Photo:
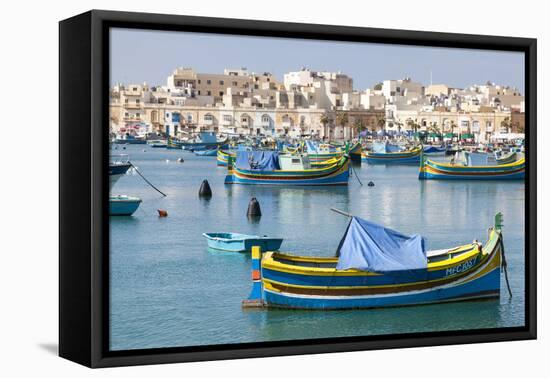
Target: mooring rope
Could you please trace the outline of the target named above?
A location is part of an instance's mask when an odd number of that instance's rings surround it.
[[[141,174],[135,165],[131,162],[128,163],[135,169],[135,170],[142,179],[154,189],[166,198],[167,195],[157,188]]]
[[[512,298],[512,293],[508,277],[507,268],[507,263],[506,259],[505,254],[503,239],[502,234],[501,237],[501,243],[500,241],[502,252],[502,264],[501,264],[504,270],[505,275],[505,279],[510,298]]]
[[[351,160],[351,158],[349,162],[351,170],[353,173],[353,174],[358,181],[361,186],[363,186],[363,185],[355,169],[352,164],[353,164]]]

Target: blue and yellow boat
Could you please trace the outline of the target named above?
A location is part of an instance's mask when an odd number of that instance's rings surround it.
[[[229,156],[231,156],[235,157],[237,155],[233,152],[227,151],[220,149],[218,149],[217,152],[217,165],[220,166],[227,166]]]
[[[318,168],[311,168],[307,155],[280,155],[275,151],[239,151],[234,165],[232,156],[229,158],[228,169],[225,182],[227,184],[269,185],[284,186],[315,186],[338,185],[347,185],[349,178],[349,160],[348,156],[343,156],[333,164]]]
[[[250,252],[253,246],[258,246],[264,250],[277,251],[281,246],[283,239],[281,238],[274,238],[266,236],[249,235],[237,233],[203,233],[203,235],[207,240],[208,247],[212,249],[231,252]]]
[[[318,257],[300,256],[268,251],[262,255],[260,248],[252,248],[253,288],[249,298],[243,301],[243,307],[278,307],[298,309],[358,309],[426,304],[500,297],[501,267],[504,254],[501,226],[501,213],[495,217],[495,225],[489,229],[489,237],[485,245],[475,242],[448,249],[425,252],[423,239],[420,235],[407,236],[356,217],[352,218],[338,249],[339,257]]]
[[[360,163],[362,159],[362,146],[360,142],[356,142],[356,143],[348,147],[348,153],[351,161]]]
[[[525,157],[514,162],[506,164],[484,165],[465,165],[461,164],[437,162],[423,157],[421,160],[419,172],[419,179],[459,180],[523,180],[525,176]]]
[[[420,156],[423,150],[422,146],[418,146],[408,150],[398,151],[393,152],[391,151],[385,151],[381,152],[374,149],[371,151],[364,151],[362,154],[362,161],[366,162],[369,164],[418,164],[420,161]]]

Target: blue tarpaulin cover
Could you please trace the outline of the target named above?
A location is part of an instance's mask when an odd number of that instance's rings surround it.
[[[236,166],[240,169],[246,170],[267,171],[271,171],[280,169],[279,165],[278,152],[276,151],[238,151],[236,159]]]
[[[318,153],[318,147],[314,142],[310,140],[306,140],[307,151],[310,153]]]
[[[336,267],[338,270],[355,269],[372,272],[380,273],[417,270],[427,268],[427,258],[423,236],[417,235],[407,236],[396,231],[357,217],[353,217],[339,247],[339,259]]]

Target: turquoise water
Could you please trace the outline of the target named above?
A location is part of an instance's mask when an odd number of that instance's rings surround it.
[[[223,184],[226,168],[216,167],[215,157],[197,157],[185,151],[154,149],[146,146],[119,147],[111,153],[126,153],[143,174],[168,196],[163,198],[136,175],[122,176],[112,193],[142,197],[143,202],[133,217],[111,217],[111,263],[110,348],[117,350],[349,336],[370,335],[519,326],[524,325],[524,207],[525,190],[523,182],[471,182],[419,181],[415,166],[354,166],[363,186],[353,176],[347,188],[280,188]],[[306,255],[333,256],[348,219],[329,210],[332,206],[406,233],[419,233],[426,237],[429,249],[440,249],[477,240],[485,241],[496,212],[504,213],[504,238],[513,297],[510,301],[503,280],[501,299],[413,307],[347,311],[241,310],[241,301],[250,293],[250,256],[209,251],[201,234],[205,232],[234,232],[285,237],[282,251]],[[258,222],[250,222],[245,215],[250,197],[258,197],[263,215]],[[198,199],[198,190],[203,179],[208,179],[214,195],[210,201]],[[159,219],[156,209],[167,209],[168,217]],[[369,181],[375,182],[374,188],[366,186]],[[184,163],[175,162],[178,157],[185,159]]]

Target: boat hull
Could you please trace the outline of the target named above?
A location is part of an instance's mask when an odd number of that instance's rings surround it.
[[[349,178],[349,159],[344,156],[339,163],[325,168],[313,169],[302,171],[279,171],[261,172],[249,170],[242,170],[235,167],[229,171],[224,183],[228,184],[263,185],[288,186],[316,186],[339,185],[347,185]]]
[[[130,169],[131,165],[130,163],[124,163],[122,164],[109,164],[109,182],[110,190],[111,190],[119,179],[126,174],[129,169]]]
[[[418,164],[420,161],[420,156],[422,151],[421,147],[410,151],[399,152],[378,153],[367,151],[362,154],[362,161],[371,164],[405,164],[409,165]]]
[[[525,176],[525,160],[523,159],[513,163],[491,166],[464,166],[447,164],[435,162],[426,158],[421,165],[419,173],[419,179],[457,180],[523,180]]]
[[[276,251],[281,247],[283,240],[282,238],[275,238],[261,237],[253,235],[231,234],[208,234],[206,233],[202,235],[207,239],[208,247],[212,249],[229,252],[251,252],[252,246],[259,246],[266,251]],[[229,237],[219,237],[218,235],[225,236]]]
[[[140,198],[134,197],[124,196],[111,196],[109,199],[109,216],[132,216],[139,207],[142,201]]]

